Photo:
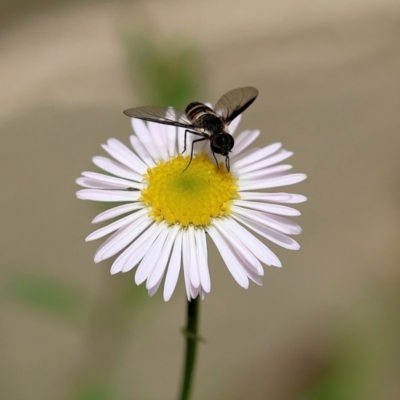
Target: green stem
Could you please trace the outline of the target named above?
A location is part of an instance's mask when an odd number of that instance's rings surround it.
[[[193,375],[197,349],[197,344],[199,340],[198,333],[199,306],[200,302],[199,297],[188,302],[187,313],[187,325],[184,332],[186,337],[186,347],[185,362],[182,380],[182,385],[181,389],[180,400],[189,400],[193,381]]]

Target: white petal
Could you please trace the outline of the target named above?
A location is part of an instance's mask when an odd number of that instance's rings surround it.
[[[272,228],[282,233],[289,234],[300,234],[302,230],[300,226],[294,222],[285,218],[274,215],[264,213],[253,210],[249,210],[239,207],[233,205],[231,210],[235,213],[232,216],[237,219],[236,217],[243,216],[249,219],[259,223],[267,227]]]
[[[140,141],[137,136],[133,135],[130,136],[130,141],[132,146],[135,150],[136,152],[146,165],[151,168],[155,166],[155,162],[144,145]]]
[[[164,287],[164,300],[169,301],[175,289],[178,279],[181,265],[182,251],[182,241],[183,231],[179,231],[175,240],[173,249],[172,253],[168,267]]]
[[[93,172],[83,172],[81,175],[90,179],[108,184],[114,185],[119,189],[124,189],[133,188],[137,189],[142,190],[145,184],[141,183],[135,182],[124,179],[111,176]]]
[[[111,268],[111,275],[119,272],[126,272],[130,270],[136,266],[138,262],[142,259],[148,250],[161,232],[162,228],[161,224],[153,223],[148,229],[127,248],[124,252],[120,254],[114,262]]]
[[[152,287],[149,289],[148,290],[148,294],[150,297],[155,296],[153,295],[157,292],[160,285],[162,281],[162,275],[161,277],[157,283]]]
[[[153,243],[151,247],[147,252],[141,261],[136,271],[135,277],[135,281],[137,285],[138,285],[145,281],[151,273],[153,269],[158,261],[161,255],[161,251],[163,247],[169,232],[169,228],[166,224],[162,223],[164,227],[157,239]]]
[[[178,153],[182,153],[184,148],[184,135],[185,129],[180,127],[178,127],[177,130],[177,149]]]
[[[200,279],[197,262],[197,248],[195,238],[194,228],[191,224],[188,228],[189,246],[189,255],[190,259],[189,260],[190,264],[189,268],[190,268],[189,272],[191,285],[197,289],[200,285]]]
[[[168,152],[171,157],[177,156],[178,153],[177,148],[177,128],[173,126],[166,125],[166,129],[167,131],[166,136],[168,140]]]
[[[249,284],[248,277],[243,266],[234,253],[230,247],[228,243],[219,232],[215,226],[210,226],[207,231],[214,242],[220,253],[225,263],[231,274],[238,284],[244,288],[248,288]]]
[[[155,144],[149,129],[149,124],[146,124],[142,121],[138,119],[132,119],[132,125],[136,133],[137,137],[145,148],[153,160],[158,160],[160,156],[158,152]]]
[[[86,188],[93,189],[119,189],[120,185],[113,184],[91,179],[84,177],[80,177],[76,179],[76,183],[81,186]]]
[[[231,218],[227,218],[225,221],[229,226],[232,231],[235,232],[235,235],[240,238],[244,245],[263,263],[267,265],[271,265],[281,267],[281,263],[274,253],[265,245],[258,239],[252,234]]]
[[[244,167],[240,168],[240,173],[241,175],[250,172],[267,168],[280,162],[292,156],[294,152],[290,152],[282,149],[277,153],[271,156],[263,158],[260,161],[251,163]]]
[[[292,203],[292,204],[305,202],[307,199],[307,197],[300,195],[296,194],[284,193],[272,193],[252,192],[248,192],[244,191],[239,193],[241,200],[255,200],[271,202],[286,203]]]
[[[143,176],[135,172],[118,162],[110,159],[106,157],[97,156],[93,157],[92,161],[96,166],[105,171],[113,175],[124,178],[139,182],[143,181]]]
[[[293,168],[291,165],[285,165],[280,165],[272,167],[261,169],[245,173],[242,173],[242,171],[239,171],[240,174],[240,178],[242,182],[253,180],[257,180],[262,179],[266,177],[270,178],[273,175],[277,175],[281,176],[282,173],[287,171]]]
[[[272,188],[291,185],[298,183],[306,179],[307,175],[299,173],[297,174],[292,174],[286,175],[279,177],[264,180],[260,180],[241,182],[240,178],[238,183],[240,191],[245,190],[263,189]]]
[[[211,289],[211,283],[208,265],[207,256],[207,247],[205,231],[201,229],[195,229],[195,233],[197,252],[197,259],[200,278],[201,286],[205,292],[209,293]]]
[[[189,238],[187,230],[183,232],[182,241],[182,254],[183,268],[185,285],[186,293],[188,301],[190,301],[192,297],[191,294],[190,269],[190,261],[189,242]]]
[[[254,221],[244,218],[237,219],[241,221],[240,222],[248,227],[254,231],[258,234],[264,237],[274,243],[282,247],[292,250],[297,250],[301,247],[295,240],[289,237],[270,228],[264,226]]]
[[[166,160],[168,159],[169,155],[168,156],[166,137],[166,125],[150,122],[147,123],[152,139],[152,142],[157,152],[157,156],[156,159],[159,160],[159,159]]]
[[[94,262],[97,263],[113,256],[127,246],[132,242],[141,234],[145,231],[152,222],[147,215],[144,215],[136,221],[121,229],[116,232],[103,243],[98,249],[95,254]]]
[[[298,216],[302,214],[299,211],[290,207],[275,204],[271,204],[252,201],[242,200],[234,200],[232,204],[236,206],[242,207],[250,209],[257,210],[273,214],[289,216]]]
[[[163,276],[168,260],[170,256],[172,247],[174,243],[176,236],[179,230],[179,226],[176,225],[169,229],[168,236],[165,242],[164,246],[161,251],[161,255],[155,267],[149,276],[146,285],[147,289],[151,288],[159,283]]]
[[[85,200],[99,201],[108,202],[116,202],[123,201],[121,202],[130,201],[136,201],[141,195],[141,191],[127,191],[113,190],[91,189],[83,189],[76,193],[77,198]]]
[[[264,275],[264,271],[261,264],[258,260],[247,248],[241,240],[240,237],[236,236],[235,231],[230,229],[229,224],[225,223],[226,219],[216,220],[215,223],[218,229],[223,235],[227,241],[231,242],[233,250],[238,254],[242,261],[244,266],[258,275]]]
[[[232,151],[232,156],[233,158],[238,155],[245,149],[253,142],[256,140],[260,133],[260,131],[258,130],[248,130],[241,132],[235,139],[235,143],[234,147]]]
[[[242,117],[243,116],[239,115],[230,123],[229,128],[229,133],[232,135],[234,135],[238,125],[239,125],[240,122]]]
[[[268,157],[276,152],[282,147],[282,143],[276,143],[270,145],[266,147],[261,148],[249,155],[245,157],[241,157],[231,165],[236,170],[238,170],[249,164],[253,164],[259,160],[264,159]]]
[[[144,208],[145,207],[144,203],[138,202],[134,202],[136,203],[130,203],[115,207],[105,211],[98,215],[93,219],[92,223],[98,223],[106,221],[106,220],[111,219],[126,213],[132,211]]]
[[[95,231],[88,236],[84,241],[90,241],[95,240],[126,226],[130,224],[140,218],[148,212],[146,209],[142,209],[125,217],[118,220]]]
[[[106,149],[106,151],[123,164],[127,166],[133,170],[142,174],[145,172],[147,167],[139,157],[130,150],[130,149],[117,139],[112,138],[108,140],[106,145],[101,146]],[[112,155],[109,151],[113,151]]]

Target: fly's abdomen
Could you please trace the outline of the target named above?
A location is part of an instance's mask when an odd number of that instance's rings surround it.
[[[199,118],[206,114],[211,115],[218,117],[214,110],[202,103],[196,102],[192,102],[186,107],[185,112],[186,115],[189,120],[194,124],[198,123],[199,122]]]

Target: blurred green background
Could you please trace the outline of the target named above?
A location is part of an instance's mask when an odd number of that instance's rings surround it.
[[[259,88],[260,96],[244,115],[239,129],[262,129],[256,146],[280,141],[295,154],[292,160],[296,172],[307,172],[309,179],[291,190],[309,196],[309,201],[299,207],[303,214],[298,220],[305,232],[298,238],[303,248],[295,253],[270,245],[285,265],[281,270],[267,268],[263,287],[251,286],[247,292],[236,285],[213,247],[209,254],[213,290],[202,304],[201,334],[208,341],[200,347],[194,399],[265,400],[394,400],[400,398],[400,111],[400,2],[392,0],[280,1],[262,0],[197,2],[193,1],[93,1],[1,0],[0,7],[0,150],[1,154],[0,237],[0,400],[160,400],[177,398],[184,344],[179,329],[184,325],[185,297],[182,280],[169,304],[163,302],[161,292],[149,300],[145,289],[134,284],[132,274],[109,276],[110,261],[95,266],[92,259],[99,242],[84,243],[84,239],[93,229],[90,222],[103,206],[75,200],[75,180],[83,170],[94,170],[90,158],[103,153],[99,145],[112,136],[126,143],[131,132],[129,120],[121,114],[123,109],[146,104],[184,106],[191,100],[214,102],[229,89],[249,85]]]

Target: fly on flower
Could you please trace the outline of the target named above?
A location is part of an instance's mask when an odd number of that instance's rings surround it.
[[[187,132],[202,137],[192,142],[191,155],[189,163],[184,170],[188,168],[193,158],[194,147],[194,143],[209,140],[212,153],[217,164],[218,162],[215,154],[220,154],[225,157],[226,170],[230,170],[229,154],[234,146],[234,139],[229,133],[228,129],[231,122],[248,108],[254,101],[258,94],[258,90],[253,87],[245,87],[232,90],[227,93],[218,100],[214,110],[203,103],[195,102],[190,103],[183,112],[169,108],[149,106],[128,109],[124,111],[127,116],[153,122],[185,128],[184,146],[183,153],[186,151]]]
[[[301,227],[288,217],[297,217],[301,213],[290,205],[304,202],[307,197],[297,194],[273,191],[274,189],[295,184],[304,180],[307,175],[300,173],[290,173],[291,165],[281,163],[293,155],[278,142],[258,149],[250,146],[259,136],[259,130],[247,130],[235,135],[235,130],[241,118],[241,112],[253,102],[258,92],[251,87],[231,91],[220,100],[215,112],[206,110],[193,114],[210,116],[229,126],[229,134],[225,125],[221,134],[212,128],[196,131],[204,142],[192,148],[190,157],[182,154],[186,144],[188,125],[183,123],[171,125],[170,121],[178,121],[182,114],[174,119],[166,119],[160,124],[160,110],[152,112],[147,108],[134,110],[131,121],[134,132],[130,137],[130,147],[115,139],[110,139],[102,147],[110,157],[96,156],[92,162],[106,173],[83,172],[77,183],[85,188],[77,192],[77,197],[84,200],[122,203],[94,217],[93,223],[110,222],[89,235],[86,242],[109,236],[96,251],[94,259],[96,263],[117,255],[111,267],[111,274],[136,270],[135,281],[138,285],[145,282],[149,295],[153,295],[164,281],[164,300],[170,300],[182,270],[188,300],[203,297],[212,290],[208,261],[207,240],[213,241],[230,273],[241,287],[247,288],[250,280],[261,286],[264,272],[263,265],[281,267],[281,262],[271,249],[255,235],[260,236],[277,245],[290,250],[297,250],[301,246],[290,236],[301,234]],[[229,154],[217,153],[213,147],[219,145],[219,137],[235,138],[235,151],[230,154],[230,160],[216,168],[214,160]]]

